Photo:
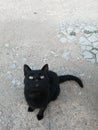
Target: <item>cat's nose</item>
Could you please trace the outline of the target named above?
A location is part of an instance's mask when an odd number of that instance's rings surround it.
[[[34,85],[37,87],[39,87],[39,84]]]

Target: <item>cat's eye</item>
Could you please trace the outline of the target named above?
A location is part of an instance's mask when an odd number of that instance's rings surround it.
[[[44,79],[44,76],[40,76],[41,79]]]
[[[29,79],[32,80],[35,78],[33,76],[29,76]]]

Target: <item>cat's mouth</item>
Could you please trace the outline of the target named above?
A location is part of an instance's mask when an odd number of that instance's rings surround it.
[[[39,89],[32,89],[32,92],[39,92],[41,90]]]
[[[39,93],[37,94],[29,95],[29,98],[34,98],[39,95]]]
[[[33,88],[32,87],[32,92],[37,93],[37,92],[41,92],[45,89],[38,87],[40,88],[35,88],[37,87]]]
[[[33,87],[32,90],[32,92],[37,92],[41,91],[41,88],[39,87]]]

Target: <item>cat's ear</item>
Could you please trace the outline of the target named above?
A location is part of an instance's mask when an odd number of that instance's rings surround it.
[[[41,70],[45,72],[47,72],[49,69],[48,64],[45,64],[42,68]]]
[[[24,74],[25,76],[31,72],[31,68],[27,65],[25,63],[24,68]]]

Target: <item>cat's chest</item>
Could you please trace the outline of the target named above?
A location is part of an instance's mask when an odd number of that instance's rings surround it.
[[[43,104],[43,101],[44,103],[47,97],[46,93],[40,92],[38,93],[33,93],[29,95],[28,96],[28,101],[30,101],[31,105],[33,103],[35,105],[39,105]]]

